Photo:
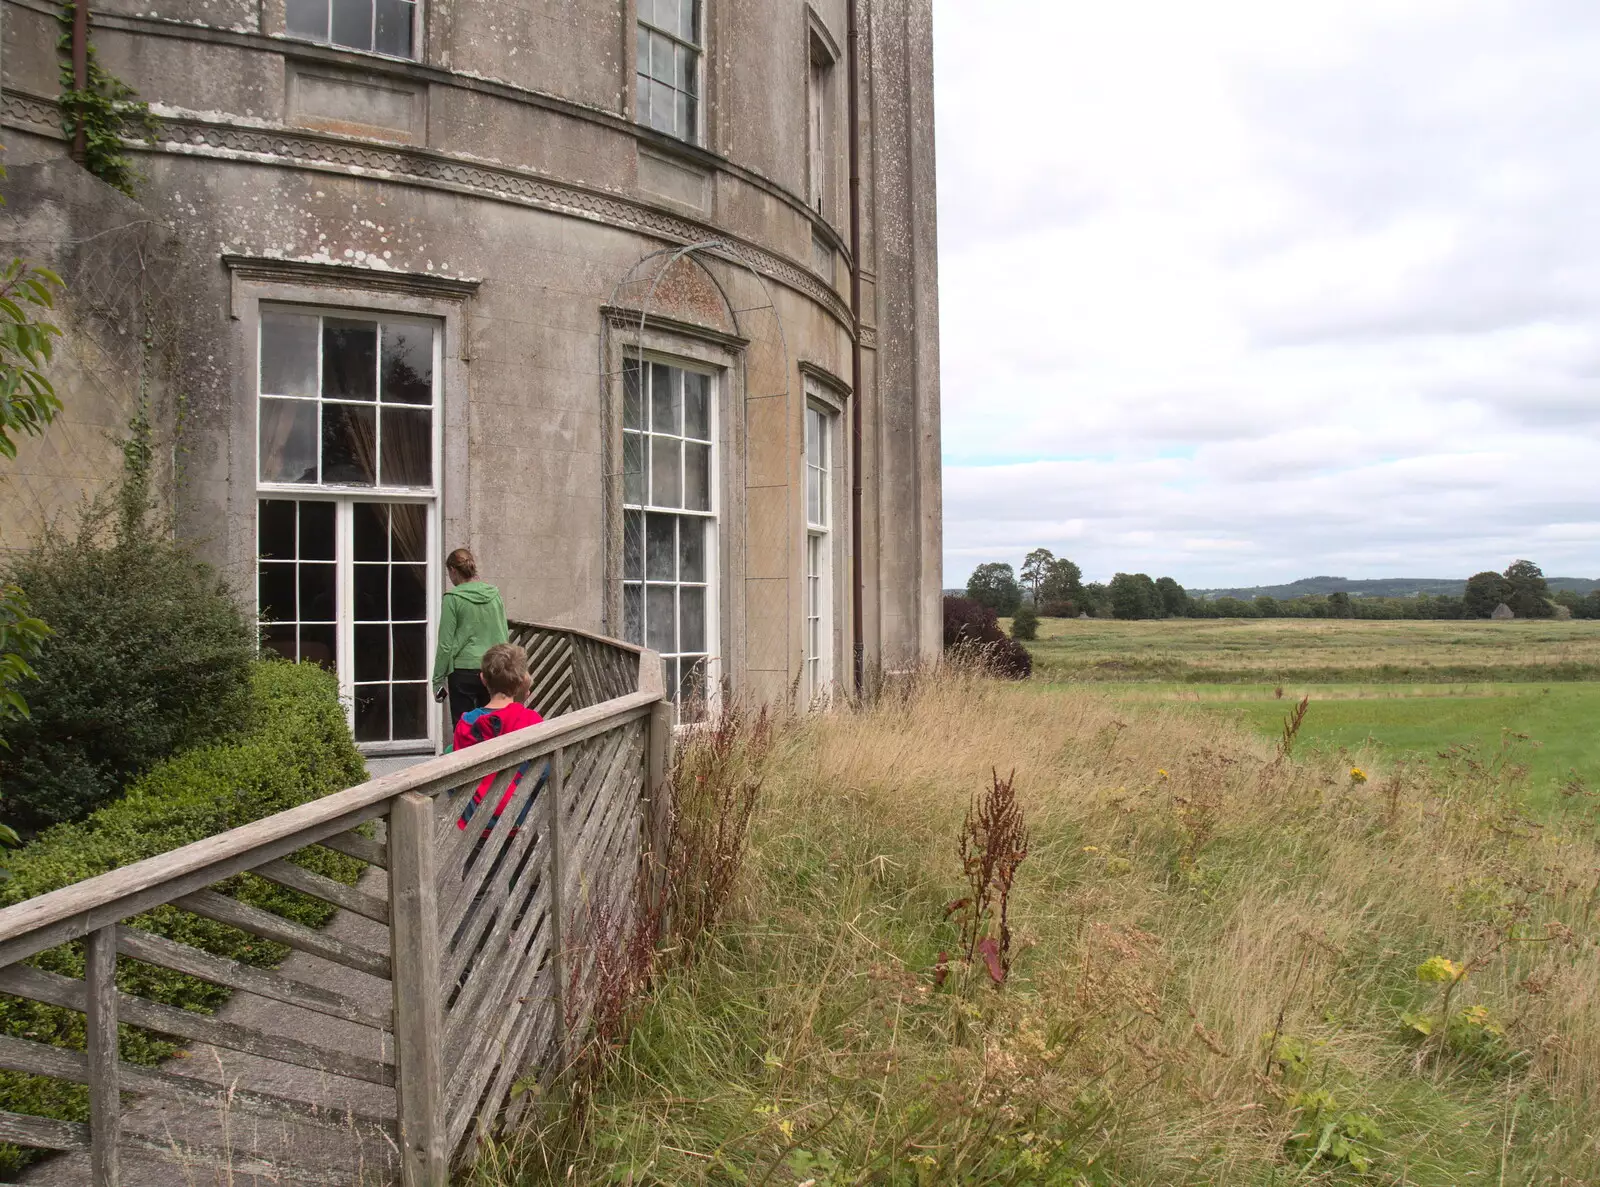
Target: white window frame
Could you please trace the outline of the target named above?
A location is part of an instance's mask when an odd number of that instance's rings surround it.
[[[328,15],[323,36],[317,36],[293,31],[289,28],[287,6],[284,11],[284,22],[285,35],[292,39],[326,46],[346,52],[367,54],[399,61],[418,61],[422,60],[423,6],[426,0],[409,0],[412,6],[411,35],[411,52],[406,55],[391,54],[376,48],[376,31],[377,9],[376,0],[369,0],[373,8],[371,48],[365,48],[347,45],[332,41],[332,16],[334,0],[319,0],[327,9]]]
[[[346,306],[323,306],[262,299],[254,327],[256,337],[253,411],[256,508],[263,500],[318,501],[335,503],[336,673],[348,723],[354,731],[355,612],[354,505],[358,503],[419,503],[427,507],[425,652],[429,679],[437,641],[438,609],[443,592],[440,564],[440,503],[444,401],[443,396],[445,323],[440,317]],[[431,413],[431,484],[427,487],[264,481],[260,475],[261,374],[263,362],[262,335],[267,315],[283,313],[374,322],[429,323],[433,329],[433,369]],[[429,699],[426,709],[427,734],[421,738],[358,743],[363,753],[415,752],[426,746],[437,751],[441,738],[441,717]],[[321,405],[321,393],[314,397],[272,396],[281,399],[297,399]],[[322,372],[323,335],[318,334],[318,375]],[[379,410],[379,434],[383,404],[375,389],[374,407]],[[318,444],[319,476],[322,445],[319,420]],[[258,592],[255,609],[257,623],[261,623]],[[381,338],[376,363],[382,368]],[[254,549],[259,557],[259,538]]]
[[[808,703],[814,707],[828,703],[834,684],[834,573],[833,568],[835,507],[834,484],[838,414],[832,406],[819,400],[808,400],[805,407],[805,425],[803,435],[804,498],[806,529],[803,569],[805,609],[802,650]]]
[[[703,144],[706,93],[706,8],[710,0],[670,0],[675,3],[693,5],[693,39],[683,38],[681,28],[669,29],[655,21],[655,0],[637,0],[635,34],[635,122],[661,133],[694,145]],[[672,84],[656,80],[649,60],[651,44],[656,37],[668,39],[675,46],[674,62],[677,49],[686,52],[693,71],[687,80],[690,90],[680,88],[676,68]],[[674,108],[671,129],[658,127],[653,119],[654,95],[656,86],[668,87],[673,97]],[[693,108],[685,126],[680,127],[677,119],[676,99],[679,94],[689,96]],[[640,83],[645,83],[645,93],[641,94]]]
[[[704,613],[705,651],[682,650],[682,610],[675,611],[676,650],[658,650],[667,668],[666,691],[673,701],[675,717],[684,722],[678,665],[683,657],[704,655],[702,680],[706,714],[714,715],[720,706],[721,667],[724,649],[721,635],[720,576],[721,523],[720,370],[694,359],[648,350],[628,349],[624,356],[624,373],[621,377],[623,417],[622,507],[624,539],[622,572],[623,612],[619,634],[629,641],[650,648],[648,588],[670,585],[675,589],[703,587],[705,591]],[[646,428],[639,430],[626,427],[626,367],[636,363],[642,376],[652,364],[705,377],[709,440],[654,431],[651,392],[642,385],[640,397],[646,412]],[[708,511],[655,503],[652,441],[656,438],[708,444]],[[651,581],[648,570],[648,517],[652,514],[677,516],[679,532],[685,519],[705,524],[704,582]],[[643,501],[628,499],[627,440],[636,435],[643,440]],[[640,547],[644,570],[639,578],[630,577],[627,567],[627,520],[633,513],[642,516]],[[630,588],[640,587],[640,626],[634,638],[627,609]],[[680,497],[687,479],[687,468],[680,463]]]

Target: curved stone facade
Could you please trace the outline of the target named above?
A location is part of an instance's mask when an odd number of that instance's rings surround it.
[[[758,701],[850,681],[855,642],[869,665],[894,667],[938,652],[940,563],[937,296],[930,20],[928,0],[856,0],[860,278],[852,285],[849,85],[852,23],[844,0],[698,0],[379,0],[371,35],[412,51],[411,59],[312,43],[305,32],[325,9],[351,42],[367,37],[349,0],[103,0],[92,8],[97,59],[153,105],[160,136],[136,153],[142,214],[176,235],[178,344],[167,386],[183,410],[174,500],[180,524],[244,590],[291,572],[258,568],[266,520],[288,502],[338,502],[333,557],[300,555],[293,614],[337,625],[304,632],[359,685],[351,638],[389,629],[387,680],[416,661],[397,583],[379,618],[357,585],[376,572],[363,525],[376,514],[394,525],[386,561],[398,583],[426,516],[427,604],[437,605],[442,552],[469,545],[516,617],[626,635],[661,631],[669,614],[685,670],[704,652],[718,681]],[[95,235],[97,220],[138,221],[139,210],[73,199],[61,182],[55,4],[5,0],[4,117],[13,233],[47,259]],[[420,379],[389,355],[432,342],[431,420]],[[305,425],[320,443],[314,464],[300,467]],[[853,622],[852,573],[859,552],[862,621]],[[310,383],[280,378],[304,354]],[[859,369],[851,293],[861,291]],[[859,469],[852,469],[853,418],[860,413]],[[664,569],[669,526],[676,569]]]

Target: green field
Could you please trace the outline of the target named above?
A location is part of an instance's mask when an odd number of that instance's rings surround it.
[[[1419,756],[1431,761],[1453,747],[1471,747],[1479,760],[1491,759],[1508,746],[1510,761],[1529,767],[1529,792],[1546,803],[1576,779],[1590,789],[1600,786],[1600,622],[1378,622],[1313,620],[1132,622],[1046,619],[1031,650],[1043,686],[1092,683],[1121,703],[1190,705],[1232,718],[1265,735],[1276,736],[1295,701],[1306,695],[1312,700],[1299,745],[1332,751],[1344,748],[1368,762],[1390,762]]]

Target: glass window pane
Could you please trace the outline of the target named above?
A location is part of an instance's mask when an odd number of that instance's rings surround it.
[[[641,430],[645,429],[641,382],[642,378],[640,362],[631,359],[624,362],[623,371],[623,424],[626,429]]]
[[[394,621],[421,621],[427,618],[427,603],[426,564],[396,564],[391,567],[391,616]]]
[[[428,675],[428,657],[426,653],[426,636],[427,628],[425,623],[399,624],[392,627],[393,659],[392,675],[395,680],[426,680]]]
[[[328,33],[329,0],[286,0],[286,24],[289,35],[326,41]]]
[[[372,401],[376,396],[377,326],[371,322],[326,317],[323,324],[322,396],[326,399],[338,399]]]
[[[682,442],[678,437],[651,437],[651,501],[654,506],[677,507],[682,506],[682,485],[681,466]]]
[[[301,560],[333,560],[335,556],[335,503],[322,501],[304,501],[299,504],[299,526],[298,554]]]
[[[318,481],[317,462],[317,404],[313,401],[263,398],[260,402],[259,450],[261,482],[314,483]]]
[[[624,579],[632,581],[642,580],[644,575],[644,516],[642,512],[630,511],[624,513]]]
[[[705,648],[705,628],[706,592],[704,588],[683,586],[680,590],[680,648],[686,652],[703,652]]]
[[[399,57],[412,57],[412,37],[414,5],[408,0],[376,0],[374,49],[378,52]]]
[[[686,442],[684,446],[684,459],[685,465],[684,484],[685,490],[684,505],[687,509],[706,511],[711,509],[710,445]]]
[[[260,500],[259,505],[258,552],[263,559],[293,559],[296,555],[295,532],[296,503],[289,500]]]
[[[299,618],[305,622],[333,622],[336,617],[336,599],[335,595],[336,569],[332,563],[302,563],[299,567]]]
[[[356,620],[364,622],[385,621],[389,620],[389,573],[387,564],[358,563],[354,567],[354,615]]]
[[[431,405],[433,401],[433,327],[403,323],[385,323],[382,328],[382,399],[386,402]]]
[[[687,437],[710,441],[710,406],[709,399],[710,377],[694,372],[683,372],[684,394],[684,432]]]
[[[675,612],[676,590],[671,586],[652,586],[646,586],[646,646],[663,653],[670,653],[676,651],[676,616]]]
[[[679,0],[679,35],[686,40],[698,43],[699,13],[700,5],[699,0]]]
[[[262,394],[313,396],[317,395],[317,336],[318,320],[317,316],[263,311],[261,316],[260,359],[260,390]]]
[[[383,485],[426,487],[432,485],[432,411],[427,409],[385,407],[383,412],[380,478]]]
[[[674,93],[670,86],[661,82],[652,82],[651,87],[650,124],[655,130],[671,134],[674,129],[673,121],[674,115]]]
[[[642,23],[636,26],[636,72],[647,76],[649,72],[650,37],[649,32]],[[648,21],[646,11],[649,6],[648,0],[641,0],[640,7],[640,22]]]
[[[680,91],[688,92],[693,90],[693,76],[697,55],[694,51],[682,46],[677,46],[675,54],[674,86]]]
[[[675,31],[679,17],[679,6],[682,0],[655,0],[651,17],[651,22],[659,28]]]
[[[386,683],[356,686],[354,697],[355,737],[358,742],[390,741],[389,715],[390,689]]]
[[[652,581],[672,581],[676,579],[676,516],[651,513],[647,516],[646,533],[646,578]]]
[[[643,645],[643,630],[642,587],[634,584],[624,585],[624,640],[637,645]]]
[[[293,622],[296,618],[296,573],[294,564],[285,562],[263,562],[258,567],[258,618],[262,621]]]
[[[322,407],[322,479],[324,483],[340,483],[370,485],[375,484],[376,442],[376,409],[359,405],[323,403]]]
[[[690,95],[687,100],[687,109],[684,138],[692,142],[698,142],[698,99]]]
[[[425,562],[427,546],[427,506],[416,503],[397,503],[390,505],[392,559],[398,561]]]
[[[681,434],[681,424],[680,384],[683,373],[661,364],[651,364],[651,419],[650,430],[655,433]]]
[[[411,739],[427,737],[427,725],[428,685],[424,683],[391,685],[392,723],[393,739]]]
[[[702,521],[685,517],[679,521],[680,549],[680,561],[679,580],[685,582],[706,582],[705,549],[707,525]]]
[[[638,433],[624,432],[623,443],[624,496],[625,504],[639,505],[646,502],[646,484],[644,436]]]
[[[672,41],[661,33],[651,34],[651,55],[650,74],[657,82],[670,85],[674,78],[675,47]]]
[[[362,50],[371,50],[372,43],[373,0],[332,0],[332,42],[336,45]]]
[[[650,120],[650,108],[651,82],[647,74],[641,73],[636,76],[636,118],[641,123],[648,124]]]
[[[311,662],[331,670],[335,667],[337,653],[336,644],[336,626],[330,623],[325,625],[302,625],[299,629],[299,658],[301,662]]]
[[[702,719],[708,691],[705,678],[706,666],[703,657],[685,657],[680,666],[681,675],[677,688],[677,697],[683,719],[693,721]]]
[[[816,524],[821,523],[821,487],[821,472],[814,467],[807,465],[806,470],[806,505],[808,522]]]
[[[298,631],[294,624],[278,626],[269,626],[262,630],[262,650],[273,652],[292,662],[298,659],[297,651]]]
[[[684,140],[691,140],[693,131],[692,118],[690,112],[690,96],[685,92],[679,91],[674,94],[674,121],[673,130],[675,135]]]
[[[385,504],[369,503],[355,503],[353,507],[354,554],[357,561],[385,561],[389,559],[389,541],[388,508]]]
[[[387,624],[367,625],[358,624],[355,628],[355,668],[354,677],[356,681],[387,681],[390,677],[390,629]]]

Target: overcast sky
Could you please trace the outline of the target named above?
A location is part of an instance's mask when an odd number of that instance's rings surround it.
[[[1120,570],[1173,576],[1188,587],[1273,583],[1303,576],[1463,576],[1526,555],[1551,575],[1600,576],[1600,1],[1580,0],[936,0],[946,585],[960,585],[977,562],[1019,560],[1035,545],[1072,557],[1096,581]]]

